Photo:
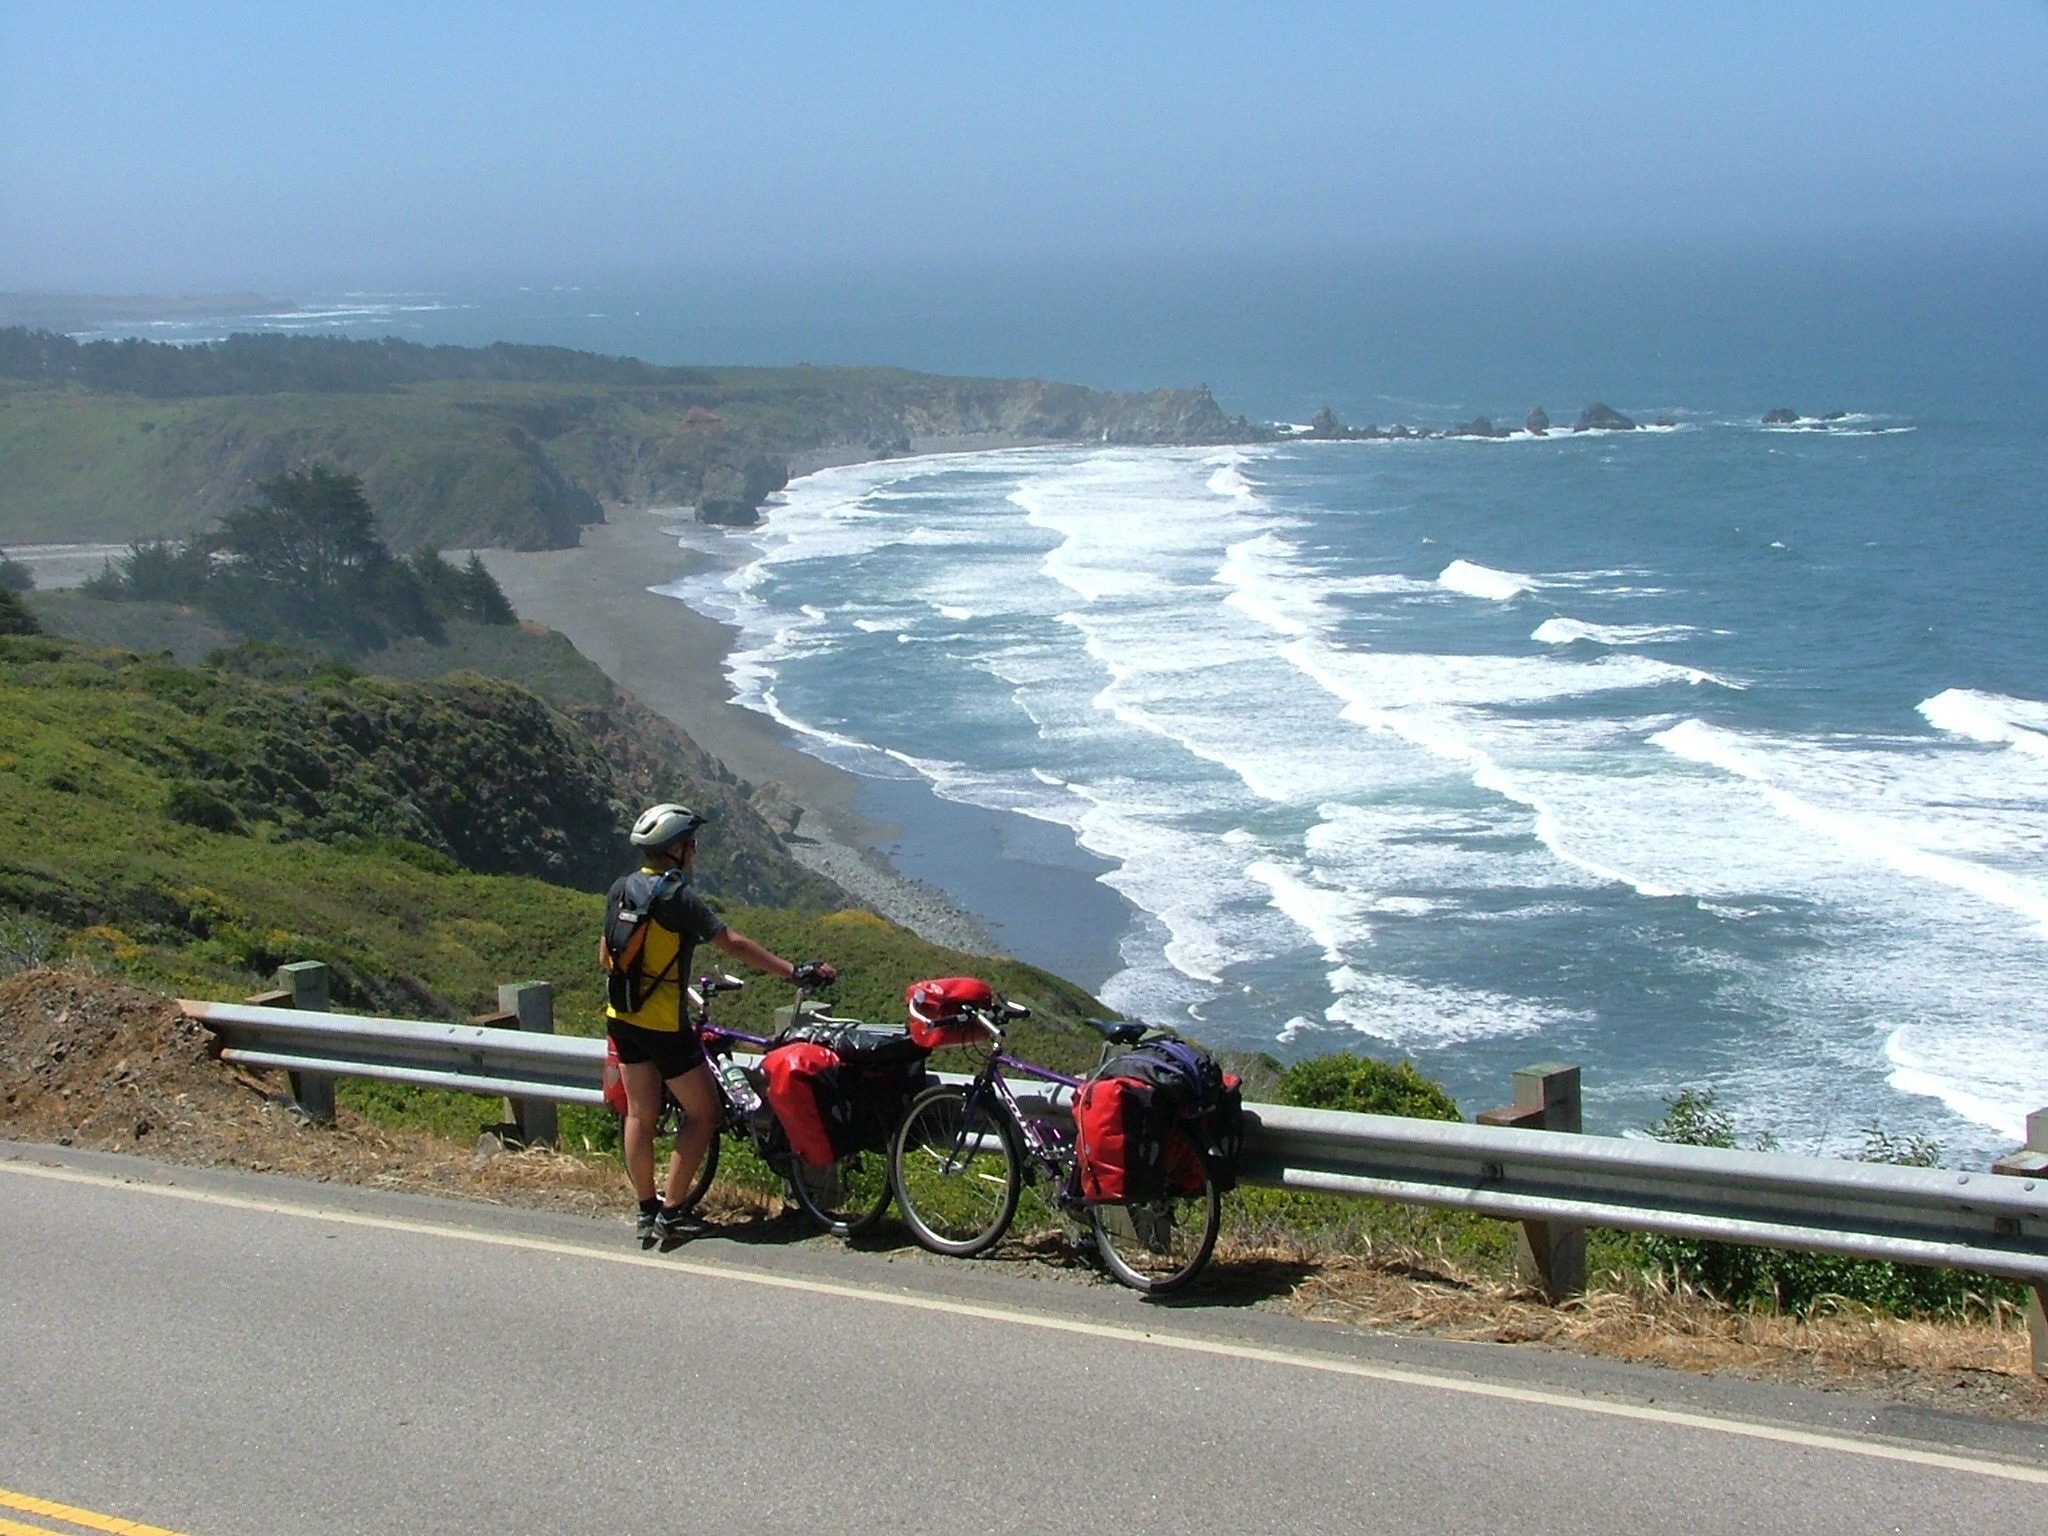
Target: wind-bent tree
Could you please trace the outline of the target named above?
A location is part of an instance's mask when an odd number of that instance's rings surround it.
[[[262,639],[301,637],[325,640],[356,651],[375,648],[390,634],[437,634],[439,627],[409,570],[394,560],[375,530],[375,517],[357,476],[317,465],[307,470],[287,472],[258,485],[259,500],[225,516],[211,543],[218,557],[206,593],[206,605],[236,631]]]

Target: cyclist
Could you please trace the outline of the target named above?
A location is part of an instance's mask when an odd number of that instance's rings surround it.
[[[635,1231],[644,1245],[679,1238],[688,1218],[676,1202],[688,1188],[719,1120],[718,1092],[688,1012],[686,991],[694,946],[706,941],[758,970],[815,986],[831,982],[835,970],[819,960],[797,967],[724,924],[688,884],[702,818],[683,804],[661,803],[646,810],[634,824],[630,840],[643,853],[643,868],[616,881],[608,894],[606,921],[609,934],[628,895],[649,915],[637,959],[640,982],[638,1006],[629,1010],[608,1002],[606,1027],[620,1061],[629,1105],[622,1134],[626,1168],[639,1208]],[[667,1171],[664,1198],[656,1194],[653,1145],[665,1086],[684,1112]]]

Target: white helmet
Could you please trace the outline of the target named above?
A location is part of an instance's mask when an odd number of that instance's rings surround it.
[[[665,848],[679,839],[688,836],[704,823],[705,819],[686,806],[673,803],[662,803],[649,808],[636,820],[630,835],[631,841],[635,846],[645,849]]]

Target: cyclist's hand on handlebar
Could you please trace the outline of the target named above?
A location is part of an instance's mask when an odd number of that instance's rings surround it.
[[[795,965],[791,979],[797,986],[807,990],[812,990],[830,985],[836,978],[836,969],[824,960],[811,960]]]

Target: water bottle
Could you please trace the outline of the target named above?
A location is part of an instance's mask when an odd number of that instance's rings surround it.
[[[730,1060],[723,1060],[718,1068],[728,1102],[737,1116],[742,1119],[750,1118],[762,1108],[762,1100],[743,1070],[738,1064]]]

